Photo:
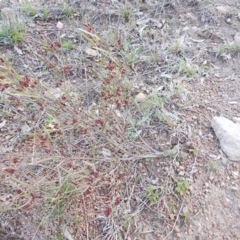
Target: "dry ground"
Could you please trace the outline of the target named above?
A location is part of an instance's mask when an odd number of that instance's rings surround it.
[[[129,240],[182,239],[239,239],[240,225],[240,168],[239,163],[229,161],[221,151],[211,126],[212,116],[222,115],[229,118],[240,117],[240,36],[240,6],[238,1],[189,1],[172,0],[166,1],[139,0],[125,1],[62,1],[29,2],[1,1],[0,8],[9,7],[14,11],[14,20],[2,14],[0,33],[0,90],[0,129],[1,139],[0,182],[1,239],[78,239],[125,239]]]

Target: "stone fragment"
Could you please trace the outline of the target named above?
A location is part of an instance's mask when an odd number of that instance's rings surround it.
[[[235,123],[228,119],[224,117],[214,117],[212,120],[211,124],[220,143],[221,148],[231,161],[240,161],[240,124]]]
[[[234,37],[234,43],[236,44],[240,44],[240,32],[237,32]]]
[[[138,93],[135,97],[136,102],[141,103],[146,101],[147,97],[146,95],[140,92],[141,93]]]
[[[226,14],[230,14],[232,10],[230,7],[226,6],[218,6],[217,9],[220,13]]]

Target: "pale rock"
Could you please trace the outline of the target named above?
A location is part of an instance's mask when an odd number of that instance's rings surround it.
[[[47,92],[45,93],[48,95],[53,96],[57,99],[61,98],[64,94],[64,93],[61,89],[57,88],[49,88]]]
[[[234,43],[236,44],[240,44],[240,32],[239,32],[235,34],[234,39]]]
[[[58,21],[56,26],[57,26],[58,29],[62,29],[63,27],[63,23],[59,21]]]
[[[212,120],[211,124],[215,132],[215,133],[219,140],[221,148],[231,161],[240,161],[240,124],[235,123],[228,119],[224,117],[214,117]]]
[[[147,97],[146,95],[141,92],[139,93],[135,96],[135,98],[136,102],[141,103],[146,101]]]
[[[235,180],[238,179],[239,174],[238,171],[234,171],[233,170],[232,175]]]
[[[199,28],[195,26],[194,26],[190,29],[194,32],[198,32],[199,30]]]
[[[231,8],[227,6],[218,6],[217,9],[220,13],[226,14],[231,13]]]
[[[177,174],[180,176],[184,176],[185,174],[185,172],[183,171],[181,171]]]
[[[98,52],[95,50],[90,48],[86,48],[85,52],[89,55],[94,57],[98,56]]]
[[[183,206],[182,212],[186,214],[187,212],[188,214],[189,210],[187,206],[185,206],[184,208]]]
[[[186,12],[186,17],[191,20],[194,21],[198,20],[197,19],[197,18],[193,13],[189,12],[187,14]]]

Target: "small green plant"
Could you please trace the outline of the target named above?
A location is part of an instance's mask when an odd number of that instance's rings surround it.
[[[216,172],[218,170],[219,166],[219,162],[217,161],[211,161],[209,164],[209,170],[213,172]]]
[[[49,198],[51,205],[55,206],[54,207],[51,213],[51,216],[54,217],[58,217],[62,215],[64,206],[66,205],[65,202],[67,202],[70,197],[72,196],[75,191],[75,186],[72,184],[71,184],[69,180],[66,180],[59,189],[59,187],[53,187],[53,188],[49,190]]]
[[[63,40],[62,43],[62,45],[63,49],[69,51],[74,49],[74,45],[73,42],[67,40]]]
[[[239,43],[229,42],[225,42],[222,46],[221,45],[217,51],[217,54],[221,56],[225,53],[232,52],[240,52],[240,45]]]
[[[187,190],[188,190],[189,186],[188,182],[186,180],[180,179],[175,181],[177,185],[175,189],[175,191],[181,195],[181,196],[184,195]]]
[[[188,223],[189,221],[190,220],[188,215],[186,214],[188,213],[182,213],[184,212],[180,213],[180,216],[183,220],[184,224]]]
[[[176,72],[180,75],[184,75],[188,77],[191,77],[195,75],[196,74],[196,70],[195,69],[190,63],[185,60],[180,60],[180,62],[177,66],[176,68]]]
[[[7,44],[12,45],[23,40],[23,36],[24,28],[22,24],[20,23],[16,23],[13,25],[6,25],[1,27],[0,30],[0,41],[5,42]]]
[[[146,190],[146,197],[149,201],[151,205],[157,202],[159,198],[159,194],[156,190],[152,189],[154,188],[150,185],[149,184]]]
[[[163,107],[166,100],[166,96],[160,96],[158,92],[157,91],[153,91],[148,97],[146,101],[143,105],[146,109],[150,109],[155,108],[161,109]]]
[[[48,9],[44,8],[42,12],[43,16],[42,14],[43,20],[47,20],[49,12]]]
[[[132,66],[137,62],[138,58],[138,54],[140,49],[135,47],[131,46],[131,43],[126,39],[124,39],[122,45],[122,51],[121,49],[120,53],[125,61],[127,65],[131,65]]]
[[[196,156],[198,153],[199,149],[196,147],[192,147],[194,148],[190,148],[189,151],[190,152],[194,154]]]
[[[122,10],[122,14],[121,14],[123,18],[126,22],[129,22],[131,13],[131,10],[129,8],[125,8]]]
[[[131,118],[129,119],[131,126],[128,128],[127,133],[129,137],[134,139],[138,137],[142,131],[137,129],[140,126],[148,120],[150,116],[148,115],[143,116],[138,122],[136,119]]]
[[[149,157],[145,159],[147,162],[154,162],[154,158]]]
[[[169,53],[170,52],[177,54],[181,53],[184,48],[184,38],[182,37],[179,39],[174,43],[173,44],[169,49]]]
[[[32,3],[28,1],[24,1],[21,5],[21,6],[23,13],[24,13],[29,16],[35,16],[37,13],[37,9],[35,8],[33,8],[35,7],[30,4]]]
[[[63,10],[63,14],[68,17],[69,17],[73,16],[74,12],[74,9],[72,7],[68,6],[66,6]]]

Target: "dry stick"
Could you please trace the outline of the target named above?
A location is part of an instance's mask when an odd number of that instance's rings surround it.
[[[240,97],[235,97],[237,98],[227,99],[220,99],[212,100],[206,103],[218,102],[229,101],[237,100],[240,99]]]
[[[131,161],[138,160],[146,158],[152,158],[163,157],[167,157],[172,154],[176,154],[178,151],[178,146],[177,144],[174,148],[163,152],[150,153],[145,155],[133,155],[129,157],[118,159],[121,161]],[[39,164],[55,159],[70,159],[75,160],[73,159],[80,160],[97,160],[101,161],[112,160],[112,158],[100,158],[102,157],[97,158],[85,157],[77,156],[66,158],[68,157],[60,156],[52,156],[36,162],[27,164],[29,166],[39,165]],[[27,157],[25,156],[19,156],[18,154],[18,157]],[[35,158],[37,157],[41,157],[40,155],[38,156],[34,156]]]
[[[163,240],[165,240],[170,236],[174,229],[178,220],[183,206],[184,200],[183,198],[183,200],[180,207],[175,221],[171,230]]]
[[[87,218],[86,225],[86,229],[87,239],[90,239],[88,238],[89,234],[89,229],[88,220]],[[85,200],[83,197],[83,201],[85,213],[88,219],[88,216],[86,212],[86,209]]]

